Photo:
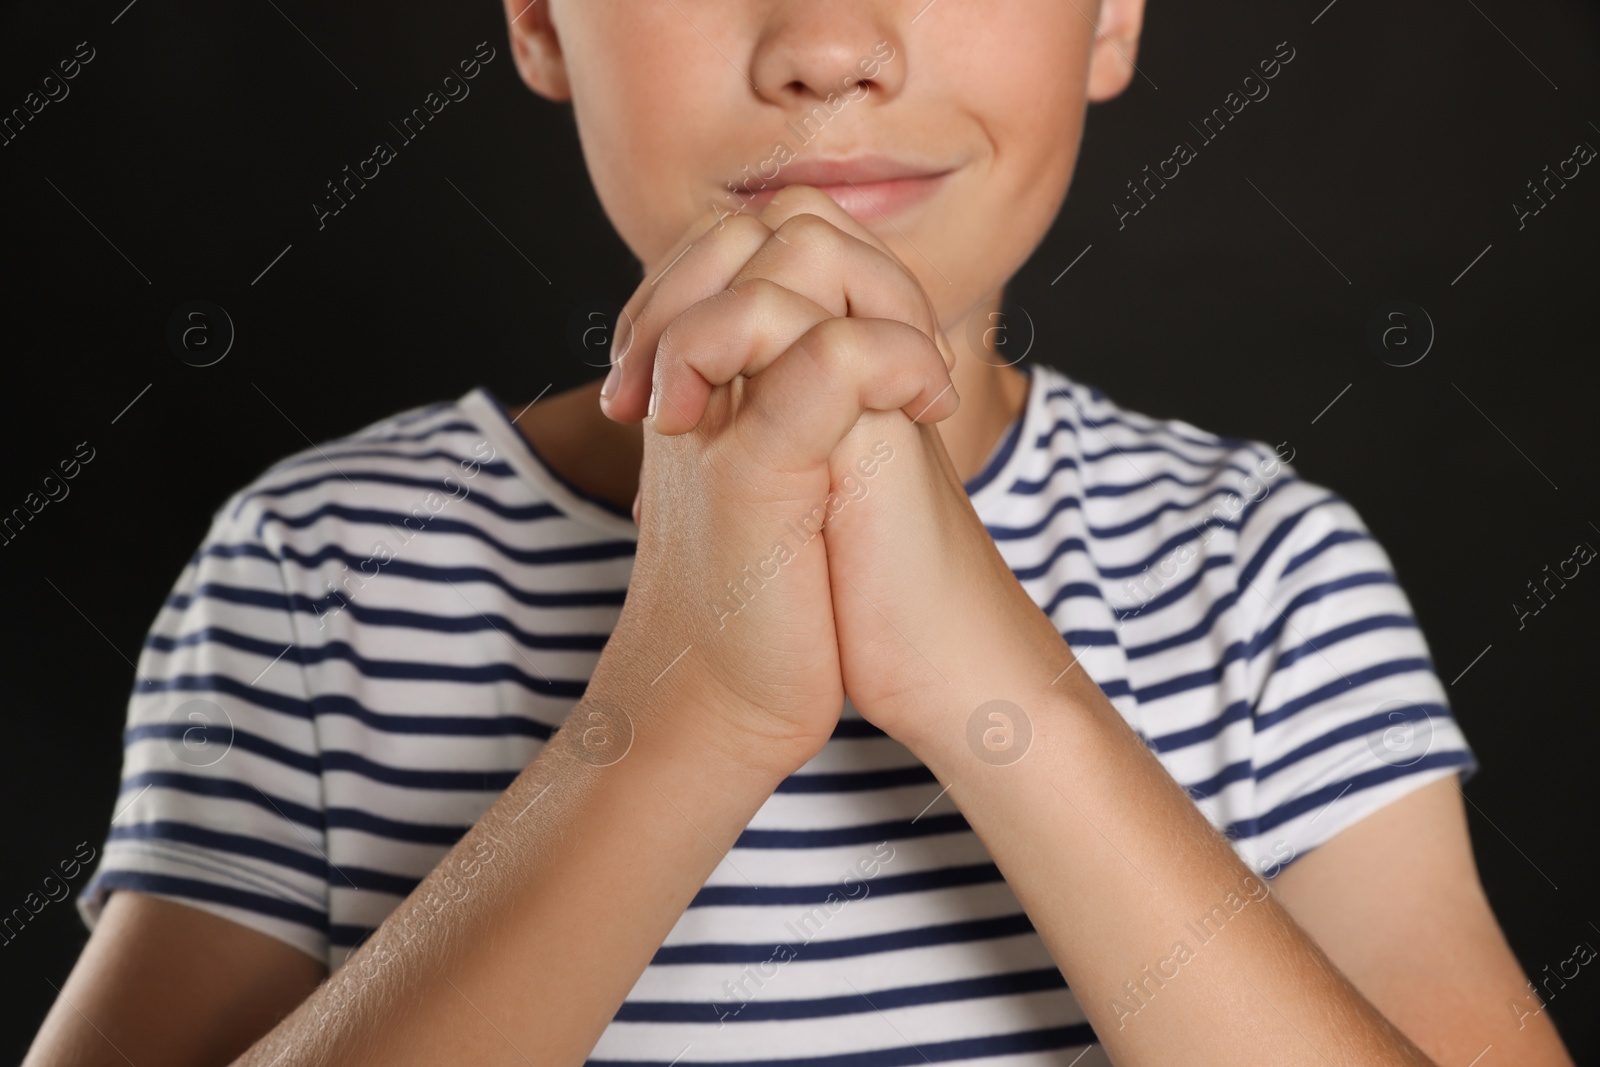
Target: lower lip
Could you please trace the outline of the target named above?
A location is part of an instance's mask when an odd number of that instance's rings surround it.
[[[875,220],[902,212],[932,196],[947,175],[938,175],[877,181],[816,186],[858,221],[868,225]],[[769,188],[756,193],[749,203],[749,211],[758,212],[765,208],[780,189]]]

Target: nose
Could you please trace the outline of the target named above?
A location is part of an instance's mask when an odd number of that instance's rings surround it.
[[[874,94],[897,95],[906,79],[906,58],[895,10],[902,5],[891,0],[789,0],[771,5],[771,14],[752,53],[750,79],[763,99],[782,107],[827,100],[830,94],[859,96],[858,83]]]

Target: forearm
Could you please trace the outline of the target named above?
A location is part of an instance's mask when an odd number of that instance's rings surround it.
[[[607,767],[583,746],[585,703],[579,703],[562,730],[420,885],[331,979],[238,1062],[256,1067],[324,1063],[578,1064],[582,1062],[664,938],[781,777],[753,769],[686,727],[690,715],[655,716],[639,721],[625,756]]]
[[[929,732],[911,746],[944,784],[1003,872],[1111,1055],[1119,1065],[1182,1063],[1427,1064],[1431,1062],[1346,980],[1235,853],[1099,691],[1077,668],[1057,685],[993,694],[1022,706],[1034,729],[1030,748],[1019,761],[1001,767],[976,759],[957,723]]]

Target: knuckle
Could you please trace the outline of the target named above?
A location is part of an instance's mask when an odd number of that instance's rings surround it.
[[[712,230],[708,235],[711,240],[734,241],[740,243],[746,243],[765,239],[771,235],[771,228],[755,215],[742,212],[726,216],[722,225]]]
[[[740,303],[750,310],[758,313],[763,310],[775,307],[784,300],[787,290],[777,282],[769,278],[758,276],[753,276],[736,281],[728,290],[736,295]]]
[[[841,317],[825,319],[813,326],[805,335],[805,348],[819,365],[832,376],[844,376],[855,363],[860,340],[857,320]]]
[[[823,217],[808,213],[800,213],[787,218],[773,233],[785,243],[812,252],[823,252],[836,246],[841,235],[840,231]]]

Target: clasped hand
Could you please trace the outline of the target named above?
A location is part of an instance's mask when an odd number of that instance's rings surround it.
[[[613,371],[602,391],[602,408],[614,421],[644,421],[644,456],[634,513],[641,535],[627,602],[589,688],[642,708],[692,706],[749,761],[787,774],[815,754],[833,731],[846,694],[864,718],[912,748],[964,732],[967,714],[987,700],[1040,694],[1071,660],[1071,652],[1004,563],[976,514],[934,424],[955,413],[954,352],[919,281],[887,247],[822,192],[793,185],[780,191],[760,215],[735,215],[684,236],[626,304],[613,342]]]

